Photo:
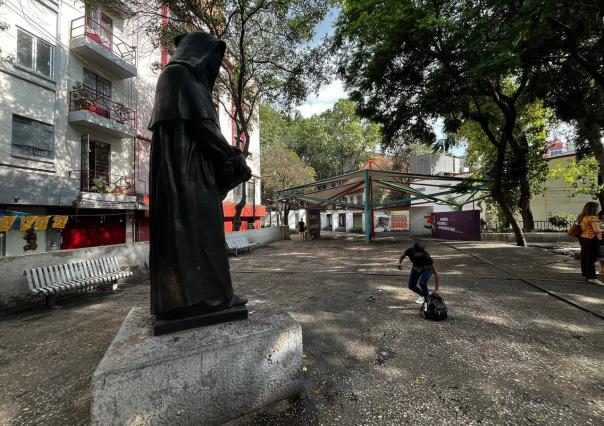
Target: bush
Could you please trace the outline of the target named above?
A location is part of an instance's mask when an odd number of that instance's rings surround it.
[[[354,225],[351,230],[351,232],[356,233],[363,233],[363,229],[361,225]]]
[[[556,213],[558,214],[551,215],[548,220],[550,224],[556,227],[562,228],[566,228],[570,226],[576,219],[574,215],[567,214],[561,213]]]

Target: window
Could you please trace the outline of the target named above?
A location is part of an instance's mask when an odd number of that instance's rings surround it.
[[[12,154],[31,157],[53,159],[53,140],[54,130],[52,125],[51,125],[13,114],[12,127]]]
[[[255,198],[255,182],[253,181],[248,181],[247,184],[247,203],[249,204],[254,202]]]
[[[241,201],[240,200],[242,196],[242,185],[239,185],[233,189],[233,197],[235,202]]]
[[[110,81],[85,68],[83,69],[84,73],[83,86],[87,93],[86,95],[94,104],[96,108],[96,113],[107,118],[110,118],[111,101],[112,91],[112,86]]]
[[[53,70],[53,46],[46,42],[18,28],[17,37],[17,64],[43,75],[52,78]]]
[[[95,41],[107,50],[112,50],[112,38],[113,22],[111,18],[104,13],[102,11],[98,6],[88,11],[88,32],[87,36]]]

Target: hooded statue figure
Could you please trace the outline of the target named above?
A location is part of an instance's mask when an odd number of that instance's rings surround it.
[[[149,129],[153,131],[150,174],[150,260],[151,312],[159,319],[167,320],[214,312],[234,306],[242,306],[246,301],[233,294],[224,233],[222,200],[227,192],[251,177],[251,173],[240,150],[229,145],[222,135],[213,102],[212,91],[222,63],[226,44],[206,32],[196,31],[175,38],[176,51],[158,79],[154,107]]]

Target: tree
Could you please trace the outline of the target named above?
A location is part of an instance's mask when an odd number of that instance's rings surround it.
[[[137,0],[128,3],[127,7],[138,14],[146,32],[158,40],[158,44],[174,49],[171,41],[173,36],[184,31],[203,29],[226,42],[224,69],[216,82],[217,100],[222,103],[226,96],[234,106],[234,111],[223,104],[224,109],[234,120],[239,143],[244,155],[248,155],[250,132],[257,123],[258,107],[260,100],[286,107],[305,99],[309,91],[317,89],[326,79],[327,58],[321,45],[310,45],[316,25],[321,21],[331,4],[331,0],[232,0],[210,1],[168,0],[149,1],[145,0]],[[235,230],[239,229],[241,212],[247,201],[246,187],[244,184],[241,201],[237,204],[233,225]],[[161,25],[161,5],[169,10],[169,25]]]
[[[298,115],[288,119],[272,108],[263,106],[261,110],[261,121],[264,125],[261,139],[263,146],[280,143],[297,153],[302,160],[316,171],[317,178],[322,179],[356,170],[362,166],[370,157],[371,152],[376,150],[382,139],[379,127],[375,124],[361,118],[356,114],[354,103],[348,100],[338,100],[333,107],[319,115],[304,118]]]
[[[573,160],[565,164],[561,164],[557,167],[552,169],[549,174],[552,179],[561,179],[565,182],[572,185],[577,193],[586,194],[591,196],[595,199],[599,198],[604,188],[604,186],[599,179],[599,165],[597,160],[593,156],[585,157],[580,160]]]
[[[300,185],[315,181],[315,171],[301,160],[295,152],[278,143],[268,145],[264,148],[261,154],[261,159],[263,167],[263,175],[262,179],[263,191],[263,199],[267,205],[275,204],[277,191],[290,187]],[[289,211],[286,207],[284,214],[284,223],[287,223],[287,218]]]
[[[526,140],[528,146],[527,167],[528,172],[526,177],[531,195],[537,195],[543,191],[548,172],[547,160],[543,157],[547,151],[547,135],[553,119],[553,112],[549,109],[544,107],[542,101],[538,100],[521,106],[518,112],[518,118],[515,133],[515,138]],[[471,120],[466,120],[458,129],[455,137],[467,143],[466,162],[475,177],[486,179],[493,179],[496,153],[494,148],[478,124]],[[523,201],[521,189],[521,175],[518,171],[518,164],[516,154],[509,146],[504,164],[502,185],[506,192],[514,209],[523,213]],[[523,220],[523,230],[528,231],[532,229]],[[496,201],[492,199],[487,199],[487,204],[492,204]],[[482,109],[488,109],[488,105],[484,105]],[[490,109],[495,109],[492,105]],[[522,215],[524,219],[526,215]]]
[[[527,61],[521,61],[522,36],[527,33],[530,23],[517,19],[520,12],[514,3],[495,0],[478,0],[471,2],[452,2],[441,0],[406,0],[392,4],[374,0],[368,1],[350,0],[345,2],[336,29],[335,46],[340,51],[339,72],[343,77],[359,112],[380,124],[389,143],[406,138],[432,144],[438,143],[430,125],[437,118],[444,117],[446,130],[454,134],[464,121],[470,120],[476,123],[494,148],[492,196],[497,201],[515,232],[517,245],[527,245],[523,233],[514,217],[514,208],[504,186],[504,170],[509,151],[514,153],[519,178],[521,203],[528,222],[533,222],[530,207],[530,186],[528,182],[528,141],[516,137],[518,108],[532,74],[532,65]],[[482,107],[487,102],[497,108],[495,113]],[[506,90],[508,81],[513,82],[513,91]]]
[[[535,97],[543,99],[546,104],[553,109],[560,120],[573,124],[577,129],[577,137],[574,141],[580,155],[592,153],[600,165],[600,183],[604,182],[604,147],[601,141],[604,122],[604,3],[599,0],[557,0],[553,1],[529,0],[522,3],[518,19],[525,21],[528,30],[523,38],[522,60],[533,64],[537,76],[529,83],[529,90]],[[601,203],[604,207],[604,191],[599,197]]]

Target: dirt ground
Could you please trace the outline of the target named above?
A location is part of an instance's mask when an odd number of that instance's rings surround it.
[[[395,268],[398,257],[411,240],[390,238],[367,245],[357,238],[347,235],[315,241],[287,240],[232,259],[231,265],[236,291],[249,297],[250,314],[268,305],[288,311],[302,324],[304,344],[304,394],[297,400],[260,414],[248,416],[243,423],[258,425],[288,425],[511,424],[604,425],[604,320],[554,297],[558,296],[604,316],[604,289],[580,281],[577,262],[569,257],[498,243],[451,243],[432,241],[427,245],[442,272],[442,293],[449,307],[450,318],[440,323],[421,320],[415,295],[406,289],[406,275]],[[120,293],[100,292],[61,301],[62,309],[47,310],[40,306],[0,317],[0,425],[77,425],[89,423],[90,385],[92,374],[131,306],[148,305],[148,283],[123,285]],[[530,283],[552,293],[553,297],[534,287]]]

